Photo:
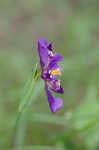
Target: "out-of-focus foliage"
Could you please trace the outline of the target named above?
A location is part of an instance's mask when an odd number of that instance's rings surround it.
[[[62,97],[64,104],[62,109],[54,115],[51,113],[48,105],[47,98],[43,86],[43,82],[39,79],[36,84],[32,97],[32,102],[25,113],[21,117],[13,140],[12,147],[16,150],[30,149],[39,150],[78,150],[99,150],[99,1],[97,0],[22,0],[1,0],[0,3],[0,150],[6,149],[12,135],[14,125],[17,115],[21,95],[28,75],[39,61],[37,50],[37,41],[40,36],[53,42],[55,49],[64,56],[64,61],[62,65],[64,69],[62,77],[62,84],[64,88],[64,94]]]

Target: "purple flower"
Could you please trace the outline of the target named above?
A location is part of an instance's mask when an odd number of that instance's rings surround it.
[[[61,55],[59,54],[54,53],[53,50],[52,43],[48,44],[48,41],[42,38],[41,37],[38,41],[38,50],[40,58],[40,60],[42,71],[42,79],[44,80],[46,93],[48,98],[49,105],[51,109],[52,112],[54,113],[62,107],[63,103],[61,99],[59,98],[55,98],[50,91],[51,90],[57,93],[63,94],[64,93],[63,89],[60,84],[60,80],[56,78],[57,76],[62,74],[62,66],[61,68],[58,64],[59,61],[60,63],[63,59]]]

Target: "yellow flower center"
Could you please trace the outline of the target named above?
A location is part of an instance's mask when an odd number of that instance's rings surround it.
[[[60,69],[58,67],[56,70],[52,70],[50,74],[53,76],[57,75],[61,75]]]

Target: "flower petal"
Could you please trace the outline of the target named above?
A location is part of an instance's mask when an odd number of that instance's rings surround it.
[[[62,89],[61,85],[59,89],[52,89],[53,91],[57,93],[64,94],[63,87]]]
[[[47,47],[48,49],[52,51],[53,47],[51,42]]]
[[[56,113],[58,109],[59,110],[62,106],[63,104],[63,100],[62,102],[61,98],[58,97],[57,99],[56,97],[54,103],[51,104],[51,108],[53,113]]]
[[[54,54],[54,56],[51,61],[59,63],[57,62],[59,62],[63,61],[63,57],[59,54]]]
[[[43,67],[47,64],[48,60],[48,47],[47,49],[48,45],[48,41],[42,38],[41,37],[38,41],[38,51],[39,53],[41,66]]]
[[[60,84],[60,79],[52,79],[54,80],[47,81],[47,84],[50,89],[57,93],[63,94],[64,93],[63,89]]]
[[[52,70],[52,68],[55,68],[53,69],[58,68],[58,62],[60,62],[64,59],[63,58],[60,54],[54,54],[53,58],[51,59],[49,65],[48,66],[49,70]]]
[[[47,70],[45,70],[42,72],[42,76],[41,77],[45,80],[49,80],[50,79],[51,81],[50,75]]]
[[[52,113],[56,113],[57,111],[57,110],[61,109],[61,108],[63,104],[62,100],[59,98],[55,98],[52,94],[48,88],[47,86],[46,88],[46,92],[48,97],[48,101],[50,106],[50,108],[52,112]]]

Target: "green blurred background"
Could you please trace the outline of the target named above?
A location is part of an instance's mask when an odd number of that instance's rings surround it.
[[[99,150],[99,1],[97,0],[4,0],[0,0],[0,150],[6,149],[7,148],[11,138],[15,121],[17,116],[18,108],[23,89],[28,76],[35,65],[39,60],[37,52],[37,41],[39,37],[43,37],[49,41],[53,41],[54,48],[64,56],[63,67],[62,83],[65,93],[61,96],[64,104],[62,109],[54,115],[52,114],[48,105],[47,98],[43,86],[43,81],[39,79],[36,84],[32,97],[32,102],[27,109],[27,111],[22,115],[18,125],[13,139],[11,148],[18,150],[84,150]]]

